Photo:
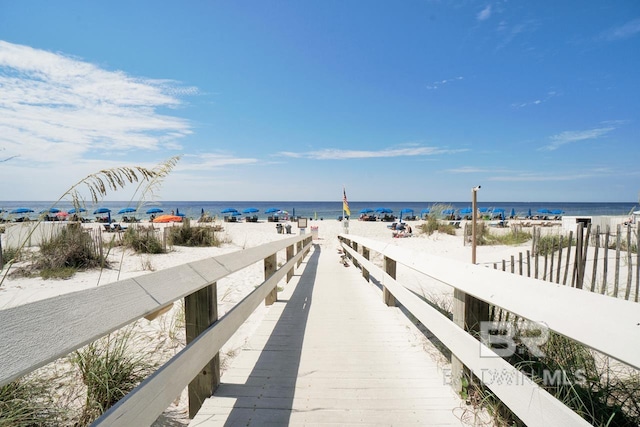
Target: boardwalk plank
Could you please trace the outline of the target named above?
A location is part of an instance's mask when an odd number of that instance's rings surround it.
[[[340,265],[338,255],[317,245],[309,256],[303,275],[295,277],[285,288],[244,350],[239,353],[222,377],[222,383],[212,398],[208,398],[190,426],[244,425],[461,425],[456,414],[463,405],[445,381],[443,373],[411,333],[413,327],[397,308],[389,308],[382,303],[380,290],[363,280],[358,270]]]

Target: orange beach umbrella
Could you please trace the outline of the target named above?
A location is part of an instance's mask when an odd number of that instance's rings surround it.
[[[177,222],[181,222],[183,218],[183,217],[175,215],[160,215],[153,220],[153,223],[160,223]]]

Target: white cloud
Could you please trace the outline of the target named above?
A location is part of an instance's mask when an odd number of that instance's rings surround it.
[[[600,128],[581,131],[565,131],[550,137],[551,143],[540,148],[540,150],[552,151],[557,149],[561,146],[570,143],[588,140],[596,139],[616,129],[612,127],[607,127],[605,128]]]
[[[179,146],[178,141],[192,132],[190,123],[184,119],[158,113],[157,108],[175,108],[183,105],[178,96],[198,94],[198,88],[182,86],[174,81],[139,78],[130,76],[121,71],[110,71],[69,56],[6,42],[0,40],[0,145],[7,156],[18,155],[20,161],[27,163],[76,162],[92,154],[94,158],[103,158],[115,153],[120,155],[129,150],[158,150],[162,148]]]
[[[432,82],[431,84],[427,85],[427,89],[432,90],[434,90],[438,89],[442,86],[449,83],[462,80],[465,78],[461,76],[460,76],[449,79],[446,79],[439,81]]]
[[[510,106],[513,108],[523,108],[531,106],[540,105],[548,101],[552,98],[558,95],[557,92],[553,91],[549,91],[544,98],[538,99],[531,101],[524,102],[518,103],[514,103]]]
[[[468,150],[464,149],[452,150],[433,147],[414,146],[403,148],[390,148],[376,151],[366,150],[354,150],[328,149],[306,152],[280,152],[279,155],[294,158],[301,158],[319,160],[339,160],[352,159],[375,158],[414,157],[412,156],[427,156],[439,154],[451,154]]]
[[[484,21],[490,18],[491,16],[492,11],[491,9],[491,5],[487,5],[483,10],[478,13],[477,17],[476,17],[478,21]]]
[[[602,38],[609,41],[621,40],[630,38],[634,36],[640,32],[640,18],[636,18],[620,26],[610,29],[602,34]]]
[[[206,171],[217,168],[222,168],[228,166],[233,166],[253,164],[260,162],[260,160],[256,158],[246,158],[234,157],[230,155],[218,153],[203,153],[205,154],[191,155],[185,155],[182,160],[177,169],[182,171],[186,170],[195,171],[204,170]]]

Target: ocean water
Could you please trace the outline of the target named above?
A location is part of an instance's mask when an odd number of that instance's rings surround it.
[[[271,208],[287,211],[289,215],[321,220],[334,220],[343,213],[341,200],[331,201],[276,201],[268,202],[242,201],[168,201],[145,203],[142,207],[130,202],[103,202],[96,206],[87,205],[85,216],[91,218],[98,216],[92,213],[99,207],[109,208],[114,219],[119,218],[117,213],[121,208],[131,207],[138,208],[135,213],[126,215],[144,219],[148,218],[147,210],[153,207],[158,207],[168,214],[172,211],[182,213],[191,218],[197,218],[204,212],[212,216],[225,216],[220,212],[227,208],[233,208],[239,211],[249,208],[255,208],[260,211],[256,214],[261,220],[270,215],[264,212]],[[628,215],[634,210],[640,209],[637,202],[591,202],[587,203],[531,202],[478,202],[478,208],[503,208],[508,217],[512,209],[520,216],[525,216],[530,209],[534,215],[539,209],[560,210],[566,215],[577,216],[612,215]],[[391,209],[396,216],[404,209],[412,209],[417,217],[423,209],[439,205],[458,210],[471,207],[471,202],[362,202],[349,202],[352,218],[357,218],[362,209],[376,209],[380,207]],[[35,211],[28,216],[35,219],[41,211],[51,208],[55,202],[39,201],[0,201],[1,217],[10,218],[10,210],[24,207]],[[73,207],[67,202],[61,202],[54,206],[64,211]]]

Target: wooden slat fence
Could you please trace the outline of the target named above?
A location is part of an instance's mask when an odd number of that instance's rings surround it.
[[[546,240],[551,239],[552,250],[540,255],[539,247],[542,239],[539,226],[533,228],[532,248],[525,253],[519,252],[517,261],[513,255],[511,259],[493,263],[493,268],[550,282],[587,290],[639,303],[640,295],[640,234],[633,226],[617,225],[614,232],[607,226],[603,232],[598,225],[593,232],[591,225],[577,224],[575,234],[572,230],[568,235],[547,235]]]

